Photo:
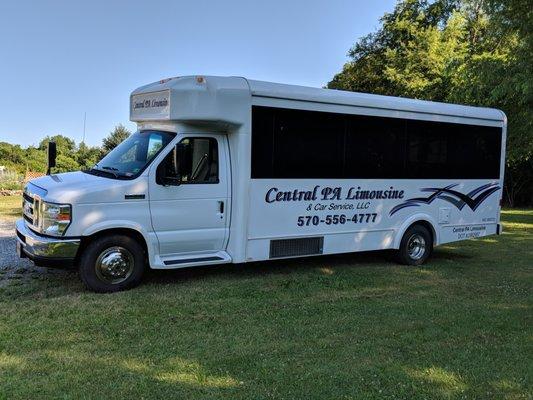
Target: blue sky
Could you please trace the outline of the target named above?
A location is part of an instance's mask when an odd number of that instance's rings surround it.
[[[86,143],[96,145],[120,122],[133,131],[136,126],[128,121],[129,93],[138,86],[168,77],[193,74],[246,76],[255,79],[322,87],[342,66],[347,59],[346,53],[356,39],[376,29],[379,17],[394,6],[396,0],[277,0],[259,1],[245,0],[117,1],[1,0],[0,8],[0,140],[25,145],[36,144],[44,135],[63,134],[79,142],[83,132],[83,115],[87,112]]]

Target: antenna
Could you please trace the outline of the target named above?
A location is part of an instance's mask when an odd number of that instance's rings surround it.
[[[86,112],[84,112],[84,116],[83,131],[83,136],[82,143],[86,142],[85,141],[86,125]]]

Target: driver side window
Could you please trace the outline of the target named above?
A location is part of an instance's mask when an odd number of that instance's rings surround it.
[[[189,137],[180,141],[180,145],[186,148],[181,157],[178,156],[175,162],[177,165],[177,174],[173,164],[174,152],[170,152],[158,168],[164,168],[163,176],[170,178],[179,179],[181,184],[210,184],[219,182],[218,165],[218,147],[217,140],[213,138],[199,137]]]

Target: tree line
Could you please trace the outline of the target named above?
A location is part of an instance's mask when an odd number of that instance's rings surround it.
[[[384,15],[377,30],[358,40],[348,52],[349,60],[327,85],[329,88],[496,108],[502,109],[508,117],[508,130],[505,187],[504,199],[510,205],[533,205],[533,6],[530,0],[399,0],[393,11]]]
[[[502,109],[508,117],[508,129],[504,199],[509,206],[533,205],[533,8],[530,0],[399,0],[394,9],[382,17],[378,29],[358,40],[348,52],[349,60],[327,85],[328,88],[498,108]],[[35,147],[22,148],[17,145],[0,142],[0,164],[21,173],[28,170],[45,172],[46,167],[46,147],[49,140],[55,140],[58,145],[57,172],[88,168],[130,134],[123,126],[119,125],[103,142],[101,147],[91,147],[60,135],[45,138]]]
[[[37,146],[31,146],[24,148],[19,145],[4,142],[0,142],[0,165],[5,167],[9,170],[21,175],[25,174],[26,171],[41,172],[46,172],[47,162],[47,147],[49,141],[55,141],[57,146],[57,154],[56,165],[54,172],[65,172],[86,169],[90,168],[111,150],[131,134],[123,125],[119,124],[114,129],[108,136],[103,139],[101,146],[88,146],[83,142],[76,144],[74,140],[62,135],[47,136],[41,140]]]

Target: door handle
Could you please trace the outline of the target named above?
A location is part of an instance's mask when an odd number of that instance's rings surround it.
[[[220,201],[218,202],[219,204],[219,213],[222,214],[224,213],[224,201]]]

